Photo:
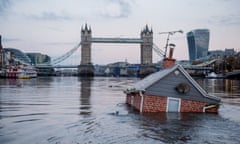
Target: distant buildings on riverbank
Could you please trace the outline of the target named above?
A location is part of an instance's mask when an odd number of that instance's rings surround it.
[[[236,55],[238,53],[233,49],[235,48],[225,48],[225,50],[215,50],[209,51],[210,32],[208,29],[196,29],[187,33],[187,39],[189,55],[189,60],[190,62],[195,61],[212,59],[215,58],[215,59],[219,58],[223,59],[222,58]]]
[[[233,49],[235,48],[227,48],[224,50],[218,50],[208,51],[208,55],[209,57],[218,58],[222,58],[232,56],[234,56],[238,53]]]

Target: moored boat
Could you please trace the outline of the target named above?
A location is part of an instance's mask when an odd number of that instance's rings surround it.
[[[209,73],[204,77],[212,79],[211,78],[213,79],[224,78],[226,77],[222,74],[217,74],[214,72],[210,72],[212,73]]]
[[[35,69],[33,67],[27,66],[26,67],[22,66],[12,67],[14,66],[9,66],[8,69],[2,70],[1,73],[1,77],[4,78],[8,78],[23,79],[28,79],[37,77],[37,73]]]

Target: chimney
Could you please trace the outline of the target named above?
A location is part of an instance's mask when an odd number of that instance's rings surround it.
[[[169,44],[170,47],[169,56],[170,57],[164,58],[162,67],[163,69],[170,68],[175,65],[175,63],[176,59],[173,59],[173,53],[175,45],[176,44]]]
[[[4,64],[3,60],[4,58],[3,53],[4,55],[3,50],[2,43],[1,39],[2,41],[1,36],[0,34],[0,70],[2,68]]]

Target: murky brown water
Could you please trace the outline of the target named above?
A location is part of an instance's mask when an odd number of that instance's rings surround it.
[[[224,103],[221,106],[219,114],[174,113],[140,114],[125,105],[125,96],[122,91],[139,79],[135,78],[104,78],[82,79],[75,77],[49,77],[26,80],[0,79],[0,144],[23,144],[27,143],[38,144],[46,143],[55,144],[83,143],[104,144],[141,143],[145,144],[160,143],[229,143],[237,144],[240,143],[239,132],[240,134],[240,107],[238,99],[240,98],[240,81],[210,80],[198,80],[209,92],[223,98]],[[119,110],[119,115],[114,114]]]

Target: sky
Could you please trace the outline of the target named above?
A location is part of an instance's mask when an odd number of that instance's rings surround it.
[[[135,38],[140,38],[140,32],[147,24],[153,31],[154,42],[160,49],[164,49],[166,43],[167,35],[158,33],[180,30],[184,30],[183,34],[180,33],[170,36],[170,43],[174,43],[176,46],[174,53],[174,57],[178,60],[185,60],[189,59],[187,42],[186,37],[186,33],[195,29],[210,29],[210,39],[209,50],[223,50],[226,48],[233,48],[237,51],[240,51],[240,0],[144,0],[0,0],[0,33],[2,36],[2,43],[3,47],[17,48],[24,52],[38,52],[49,55],[53,58],[59,57],[69,51],[81,41],[80,36],[81,27],[87,23],[91,27],[93,37],[112,37]],[[92,44],[92,60],[93,64],[106,64],[118,61],[127,61],[131,63],[140,63],[140,44]],[[67,60],[62,63],[73,64],[79,64],[81,57],[81,50],[79,49]],[[161,59],[157,54],[153,52],[153,62],[157,62]]]

